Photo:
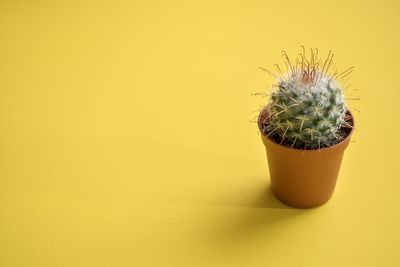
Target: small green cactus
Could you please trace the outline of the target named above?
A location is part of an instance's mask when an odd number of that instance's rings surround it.
[[[277,64],[276,66],[281,75],[280,77],[263,68],[278,79],[276,86],[277,90],[273,92],[268,106],[269,110],[269,114],[268,123],[264,123],[262,130],[268,136],[274,136],[281,143],[292,148],[303,149],[316,149],[333,145],[341,140],[345,137],[345,132],[342,127],[351,127],[347,120],[347,108],[343,92],[338,81],[352,72],[352,67],[341,73],[333,72],[329,72],[333,63],[333,53],[329,52],[328,57],[323,61],[318,58],[318,50],[311,49],[311,55],[309,59],[306,58],[305,50],[302,46],[303,52],[292,64],[285,51],[282,52],[285,58],[288,71],[287,75],[283,73]]]

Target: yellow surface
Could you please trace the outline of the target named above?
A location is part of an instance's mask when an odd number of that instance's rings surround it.
[[[376,1],[120,1],[10,1],[0,2],[0,266],[318,266],[400,266],[400,187],[398,143],[399,116],[400,2],[388,0]],[[270,194],[265,152],[255,125],[249,122],[264,100],[250,95],[268,88],[274,81],[257,67],[282,63],[280,52],[282,48],[294,56],[302,43],[307,47],[318,47],[324,56],[332,48],[339,70],[354,65],[356,71],[351,75],[352,88],[360,90],[349,95],[361,97],[361,101],[351,103],[360,113],[355,112],[358,129],[346,153],[335,193],[330,202],[315,210],[294,210],[281,204]]]

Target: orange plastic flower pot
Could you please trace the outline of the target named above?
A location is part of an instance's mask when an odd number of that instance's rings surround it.
[[[266,148],[272,191],[279,200],[290,206],[298,208],[310,208],[319,206],[329,200],[334,191],[344,152],[348,145],[354,128],[354,119],[351,113],[349,113],[353,127],[351,131],[344,140],[337,144],[329,147],[312,150],[307,150],[295,149],[284,146],[277,143],[261,132],[261,122],[269,118],[268,108],[264,108],[261,112],[258,119],[258,125],[261,133],[262,141]]]

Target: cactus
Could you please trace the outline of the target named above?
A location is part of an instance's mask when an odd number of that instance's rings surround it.
[[[269,112],[268,123],[263,123],[262,132],[269,136],[274,136],[274,139],[287,146],[298,149],[317,149],[333,145],[341,141],[346,136],[346,132],[342,128],[351,127],[346,116],[347,108],[344,95],[341,87],[338,81],[342,79],[352,72],[352,67],[340,73],[334,72],[330,72],[333,62],[333,53],[329,52],[328,56],[324,61],[318,58],[318,50],[311,49],[311,54],[309,60],[306,56],[304,47],[302,46],[303,51],[293,64],[284,50],[282,53],[286,61],[286,65],[288,70],[287,74],[283,74],[278,65],[275,66],[282,76],[278,76],[266,69],[261,68],[268,72],[278,79],[278,83],[273,86],[278,89],[272,93],[268,106]]]

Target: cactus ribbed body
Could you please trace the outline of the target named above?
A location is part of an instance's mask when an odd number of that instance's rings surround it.
[[[279,143],[292,148],[303,149],[316,149],[331,146],[341,141],[348,133],[348,129],[353,127],[347,115],[347,108],[342,90],[339,82],[353,71],[353,66],[340,73],[336,70],[332,71],[333,61],[334,54],[329,51],[327,58],[323,60],[318,57],[318,49],[311,49],[310,57],[307,58],[305,48],[301,46],[303,51],[295,58],[294,62],[291,61],[285,51],[282,51],[287,69],[287,74],[283,74],[279,65],[275,65],[280,74],[280,77],[264,67],[262,69],[279,80],[274,86],[278,89],[273,92],[268,106],[269,114],[267,120],[262,121],[262,131],[265,135],[269,136]]]
[[[277,85],[278,90],[272,93],[270,108],[270,120],[268,132],[278,134],[281,140],[285,140],[295,148],[307,148],[311,149],[329,146],[335,143],[339,138],[339,130],[345,121],[346,108],[342,91],[338,83],[333,79],[327,76],[322,73],[318,73],[311,76],[307,72],[291,73],[287,78],[281,78]]]

